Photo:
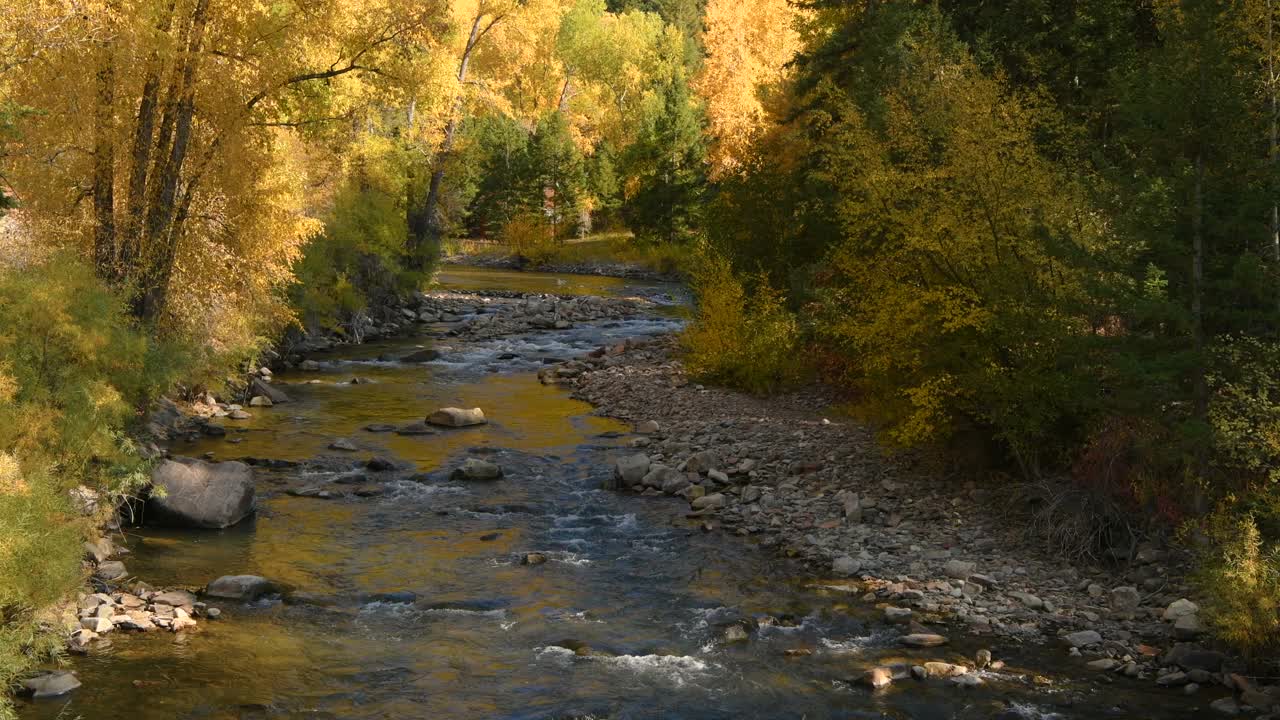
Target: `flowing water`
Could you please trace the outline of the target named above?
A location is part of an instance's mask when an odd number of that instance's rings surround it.
[[[546,358],[567,358],[610,339],[670,331],[677,321],[658,317],[478,342],[449,340],[437,329],[413,340],[360,346],[322,357],[322,371],[279,376],[295,402],[259,410],[221,437],[174,445],[173,453],[301,461],[302,467],[260,471],[257,518],[222,532],[132,530],[128,569],[154,585],[198,585],[224,574],[261,574],[290,588],[285,597],[219,605],[225,615],[188,634],[111,635],[112,647],[72,662],[85,686],[67,698],[23,705],[22,718],[166,719],[295,718],[893,718],[1188,717],[1189,707],[1180,697],[1133,683],[1117,688],[1091,684],[1061,650],[1025,649],[994,641],[995,654],[1010,664],[977,689],[963,690],[941,681],[903,681],[875,694],[849,682],[877,661],[959,660],[986,643],[953,636],[952,647],[904,654],[849,588],[813,579],[744,539],[704,532],[681,516],[679,500],[629,497],[598,489],[612,457],[624,451],[626,426],[596,416],[563,389],[539,385],[534,374]],[[562,277],[453,268],[443,278],[450,287],[677,296],[676,289],[601,278]],[[492,420],[487,426],[422,436],[379,435],[361,429],[371,423],[408,424],[443,405],[480,406]],[[503,465],[507,478],[493,483],[451,482],[447,469],[476,453]],[[383,491],[380,496],[325,499],[292,496],[286,489],[349,480]],[[736,619],[773,617],[748,642],[725,644],[721,628]],[[403,355],[419,344],[443,351],[438,362],[409,365],[375,358]],[[361,476],[351,466],[377,454],[403,464],[403,470]],[[326,448],[338,436],[353,439],[362,451],[344,455]],[[521,553],[546,553],[545,565],[520,565]],[[1051,687],[1027,682],[1032,673],[1050,676]],[[568,649],[583,645],[597,652],[583,657]],[[809,656],[786,656],[791,648],[811,649]]]

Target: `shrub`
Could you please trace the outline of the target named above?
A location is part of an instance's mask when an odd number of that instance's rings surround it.
[[[174,377],[191,372],[193,355],[177,352],[176,347],[152,342],[131,322],[118,298],[102,286],[87,266],[68,257],[55,257],[49,263],[0,273],[0,683],[6,685],[60,644],[57,637],[39,632],[38,613],[77,588],[81,580],[82,539],[92,526],[72,504],[68,490],[83,484],[108,498],[133,491],[145,478],[145,467],[124,432],[144,401],[172,384]]]
[[[757,393],[774,390],[799,378],[803,364],[799,356],[800,331],[796,317],[787,310],[782,294],[771,287],[763,275],[740,280],[733,273],[728,261],[720,256],[708,256],[694,272],[692,282],[698,303],[696,314],[681,338],[686,354],[686,365],[695,377]]]
[[[535,266],[547,263],[556,253],[560,245],[555,239],[552,226],[540,210],[521,212],[505,224],[501,233],[502,241],[507,244],[513,254],[525,258]]]
[[[1217,636],[1252,657],[1280,648],[1280,544],[1266,541],[1253,514],[1227,503],[1207,519],[1208,546],[1201,554],[1200,563],[1194,578],[1205,602],[1206,618]]]

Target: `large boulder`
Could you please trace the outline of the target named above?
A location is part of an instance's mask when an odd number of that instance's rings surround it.
[[[467,409],[452,407],[445,407],[434,412],[426,418],[426,423],[433,425],[458,428],[485,424],[487,421],[482,410],[478,408]]]
[[[149,516],[163,523],[177,526],[215,529],[228,527],[237,523],[255,510],[255,488],[253,474],[248,466],[237,461],[212,463],[190,458],[176,458],[164,461],[152,471],[152,487],[163,492],[154,492],[148,503]]]
[[[264,379],[256,377],[250,381],[250,389],[249,394],[251,398],[260,396],[265,397],[270,400],[271,404],[279,404],[291,402],[291,399],[287,394]]]

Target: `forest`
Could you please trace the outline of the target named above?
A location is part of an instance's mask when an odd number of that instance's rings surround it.
[[[320,331],[352,336],[391,299],[425,287],[442,256],[476,242],[545,261],[569,252],[581,239],[607,235],[689,277],[698,303],[681,338],[685,363],[701,380],[761,394],[821,382],[892,451],[927,453],[940,475],[980,478],[1034,508],[1026,531],[1080,562],[1124,562],[1144,536],[1170,536],[1198,559],[1196,577],[1219,640],[1253,657],[1275,651],[1280,634],[1280,42],[1271,0],[914,0],[281,0],[15,0],[0,12],[0,682],[10,683],[57,645],[42,630],[42,611],[82,584],[81,546],[96,518],[75,510],[78,488],[112,500],[136,493],[149,463],[133,434],[153,399],[225,388],[268,359],[282,337]]]

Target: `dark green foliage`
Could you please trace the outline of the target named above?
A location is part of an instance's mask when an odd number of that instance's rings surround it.
[[[635,190],[629,192],[622,209],[623,217],[639,239],[652,242],[685,242],[692,238],[701,226],[700,222],[708,192],[705,143],[701,110],[693,101],[686,83],[677,80],[664,87],[664,111],[651,118],[636,142],[627,152],[627,166],[631,175],[637,178]]]

